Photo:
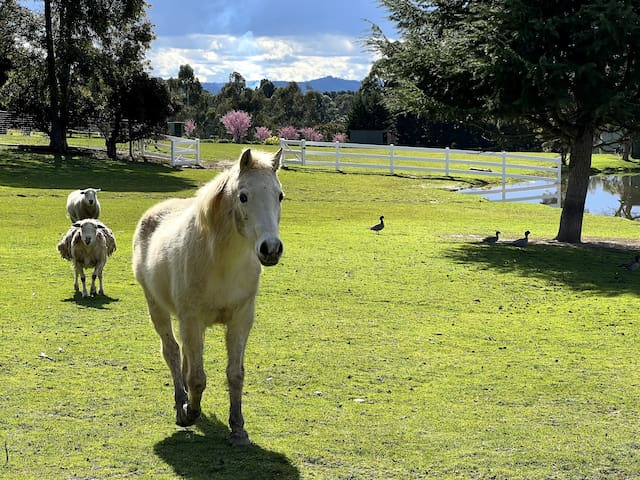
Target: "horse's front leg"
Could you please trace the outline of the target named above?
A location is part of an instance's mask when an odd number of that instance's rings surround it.
[[[147,296],[147,300],[151,319],[155,329],[161,339],[162,351],[163,356],[171,372],[174,386],[174,395],[176,414],[176,423],[181,426],[188,426],[183,419],[183,407],[187,401],[187,394],[184,382],[181,365],[180,348],[174,336],[169,312],[158,306],[150,296]]]
[[[244,420],[242,412],[242,398],[244,378],[244,355],[247,341],[254,319],[254,301],[252,301],[234,314],[227,325],[226,338],[226,344],[228,359],[227,374],[230,404],[229,424],[231,430],[229,441],[233,446],[250,444],[248,433],[244,430]]]
[[[177,412],[177,422],[179,425],[186,426],[194,424],[201,413],[201,402],[202,394],[206,386],[206,377],[203,364],[204,332],[205,328],[203,324],[196,318],[188,316],[181,316],[179,321],[180,323],[180,334],[182,341],[182,375],[186,382],[187,390],[187,402]]]

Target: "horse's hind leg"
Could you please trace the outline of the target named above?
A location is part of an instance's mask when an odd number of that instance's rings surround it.
[[[181,368],[180,353],[180,348],[174,337],[169,312],[161,308],[152,300],[147,297],[150,316],[155,329],[161,339],[162,351],[163,356],[171,372],[174,385],[174,395],[176,412],[176,423],[181,426],[186,426],[182,420],[182,414],[183,406],[187,400],[187,395]]]
[[[226,345],[228,358],[227,375],[230,404],[229,423],[231,430],[229,441],[233,446],[250,444],[248,433],[244,430],[244,420],[242,412],[242,397],[244,378],[244,355],[247,341],[253,322],[254,305],[252,301],[251,304],[246,306],[231,319],[227,326],[226,339]]]
[[[182,341],[182,374],[186,382],[188,399],[182,409],[178,409],[178,418],[183,422],[184,426],[193,424],[201,414],[201,402],[202,394],[206,386],[206,377],[203,364],[204,332],[204,326],[195,319],[183,317],[180,320],[180,334]]]

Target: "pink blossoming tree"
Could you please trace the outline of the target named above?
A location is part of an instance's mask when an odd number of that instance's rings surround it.
[[[310,127],[304,127],[306,128],[301,128],[299,131],[300,134],[305,140],[310,141],[323,141],[323,137],[322,133],[321,133],[315,129]]]
[[[224,125],[226,132],[232,136],[235,143],[240,143],[248,133],[251,122],[251,115],[244,111],[238,110],[231,110],[221,117],[220,121]]]
[[[272,132],[269,128],[261,126],[260,127],[256,127],[255,131],[255,135],[256,139],[260,142],[264,142],[265,140],[271,136]]]
[[[194,120],[192,119],[186,119],[184,123],[184,132],[187,137],[192,137],[194,134],[196,130],[197,126]]]
[[[289,140],[295,140],[299,139],[299,135],[296,128],[292,126],[287,126],[279,129],[278,134],[278,138],[283,138]]]

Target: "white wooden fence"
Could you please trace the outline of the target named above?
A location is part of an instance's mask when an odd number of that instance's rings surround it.
[[[193,139],[164,135],[151,139],[144,139],[142,151],[143,155],[169,161],[171,166],[200,165],[200,144],[199,139]]]
[[[544,181],[553,184],[561,182],[561,157],[547,157],[494,152],[460,150],[447,148],[443,149],[406,147],[391,145],[378,145],[331,142],[314,142],[303,140],[292,140],[280,139],[280,145],[283,150],[283,163],[305,166],[321,166],[334,168],[338,171],[344,168],[375,169],[387,170],[391,174],[402,172],[423,172],[441,174],[445,176],[464,175],[501,177],[503,186],[511,179],[522,181]]]

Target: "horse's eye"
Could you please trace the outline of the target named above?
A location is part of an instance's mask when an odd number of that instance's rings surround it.
[[[279,200],[281,203],[284,198],[284,194],[281,192],[280,191],[279,198]]]
[[[247,194],[245,193],[240,193],[239,198],[241,203],[246,203],[248,200]]]

